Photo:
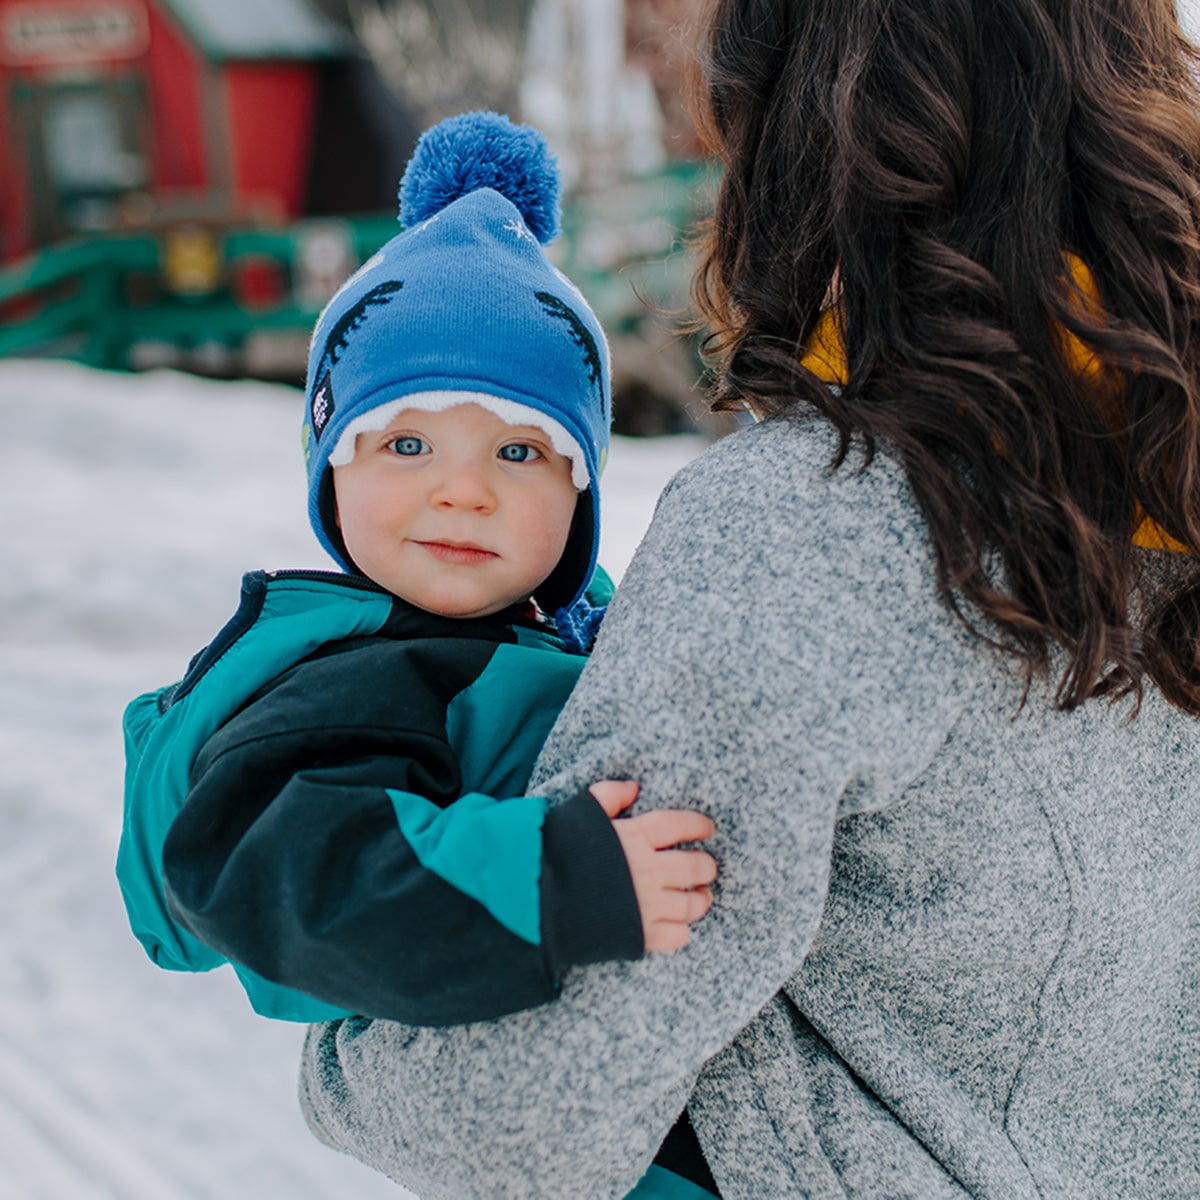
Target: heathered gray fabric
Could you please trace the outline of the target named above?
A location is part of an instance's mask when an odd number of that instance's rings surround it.
[[[936,597],[928,539],[900,469],[882,455],[866,470],[827,471],[833,438],[814,418],[769,421],[716,445],[673,482],[613,605],[594,656],[544,753],[539,775],[565,797],[581,782],[624,773],[640,780],[648,803],[696,803],[714,815],[722,873],[715,906],[684,953],[577,972],[556,1004],[485,1025],[421,1031],[382,1022],[314,1027],[305,1050],[302,1093],[317,1135],[401,1181],[427,1200],[616,1200],[636,1182],[694,1083],[690,1112],[726,1200],[884,1200],[1180,1200],[1200,1197],[1200,726],[1149,692],[1135,721],[1128,703],[1091,702],[1071,714],[1056,711],[1038,687],[1021,709],[1021,681],[1007,660],[967,636]]]

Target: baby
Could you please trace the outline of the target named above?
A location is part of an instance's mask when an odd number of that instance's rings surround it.
[[[133,930],[161,967],[200,971],[231,961],[257,1011],[310,1023],[352,1013],[429,1025],[486,1019],[553,999],[568,968],[680,948],[709,906],[716,864],[705,851],[676,847],[711,836],[709,818],[687,809],[621,817],[637,796],[635,782],[606,780],[558,804],[524,792],[534,759],[581,669],[609,589],[598,567],[599,485],[611,414],[606,343],[593,312],[541,248],[557,233],[559,188],[555,165],[538,133],[493,114],[473,113],[444,122],[422,137],[401,186],[401,232],[343,286],[317,322],[309,360],[304,437],[312,528],[345,573],[297,571],[247,575],[238,612],[175,685],[137,698],[126,711],[127,788],[118,873]]]

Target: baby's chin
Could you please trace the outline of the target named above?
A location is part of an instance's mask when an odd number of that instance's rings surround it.
[[[452,619],[470,619],[490,616],[520,604],[528,602],[529,597],[507,598],[482,598],[464,597],[460,598],[418,597],[400,595],[401,599],[431,614]]]

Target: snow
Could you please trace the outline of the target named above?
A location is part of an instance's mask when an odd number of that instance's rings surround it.
[[[0,1200],[377,1200],[402,1200],[408,1194],[355,1161],[329,1151],[308,1134],[294,1097],[301,1028],[254,1017],[228,969],[201,976],[171,974],[153,967],[128,930],[112,869],[122,810],[120,712],[133,695],[174,679],[234,609],[241,573],[252,568],[330,566],[306,525],[299,446],[300,394],[284,386],[208,381],[173,373],[108,374],[66,363],[0,361],[0,429],[9,448],[0,471],[3,578],[0,589],[0,892]],[[616,438],[606,476],[602,562],[618,578],[643,532],[661,485],[703,446],[699,437],[640,442]]]

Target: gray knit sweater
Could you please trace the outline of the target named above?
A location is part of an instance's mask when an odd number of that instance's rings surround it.
[[[771,421],[719,443],[672,482],[611,610],[596,651],[542,756],[544,788],[566,797],[582,782],[624,774],[640,780],[645,804],[693,803],[715,817],[721,876],[715,905],[684,953],[578,971],[558,1003],[491,1023],[438,1031],[359,1021],[313,1027],[305,1050],[301,1095],[315,1133],[431,1200],[615,1200],[633,1187],[685,1100],[725,1200],[828,1199],[1195,1200],[1200,1191],[1200,726],[1149,691],[1136,718],[1130,703],[1094,702],[1060,713],[1038,686],[1022,709],[1022,681],[1008,661],[965,633],[936,595],[930,542],[901,470],[887,457],[828,471],[834,438],[815,417]]]

